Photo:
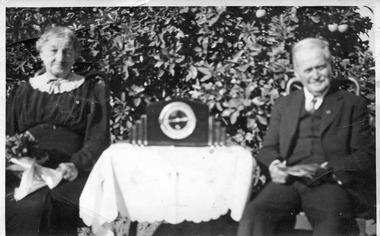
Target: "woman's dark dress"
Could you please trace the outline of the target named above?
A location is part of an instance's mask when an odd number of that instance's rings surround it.
[[[82,85],[72,91],[55,94],[49,94],[35,89],[28,83],[21,85],[7,101],[7,134],[12,135],[29,130],[38,141],[40,150],[46,151],[49,155],[48,161],[43,165],[48,167],[55,168],[62,162],[74,162],[80,174],[74,181],[70,182],[64,180],[55,188],[51,190],[46,187],[36,191],[18,202],[14,201],[12,193],[20,181],[7,171],[6,184],[6,229],[7,235],[35,235],[39,234],[56,235],[75,235],[77,224],[79,220],[79,197],[83,188],[89,172],[103,151],[110,144],[109,125],[109,95],[108,90],[103,80],[94,79],[94,76],[89,76]]]

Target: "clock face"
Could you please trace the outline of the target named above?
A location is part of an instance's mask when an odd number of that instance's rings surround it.
[[[178,140],[186,138],[192,134],[196,126],[196,118],[194,113],[191,107],[187,104],[178,100],[177,102],[173,102],[166,105],[162,110],[159,116],[159,121],[160,127],[164,134],[170,138]]]

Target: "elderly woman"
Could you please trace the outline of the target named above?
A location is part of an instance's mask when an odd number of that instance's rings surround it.
[[[41,36],[36,45],[44,66],[44,70],[17,88],[7,101],[7,134],[11,135],[28,131],[37,139],[40,149],[47,153],[49,157],[43,166],[54,168],[62,172],[63,180],[53,191],[46,187],[37,191],[16,202],[11,194],[21,181],[7,172],[6,187],[7,194],[6,201],[6,235],[36,235],[40,234],[55,235],[76,235],[79,221],[79,197],[92,167],[104,149],[110,145],[109,124],[109,101],[108,90],[103,80],[94,78],[94,76],[81,76],[71,71],[72,67],[79,56],[81,47],[80,43],[71,29],[64,27],[52,27]]]

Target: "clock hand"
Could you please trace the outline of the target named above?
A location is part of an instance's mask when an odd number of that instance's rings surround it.
[[[187,122],[189,119],[186,117],[181,118],[177,117],[178,118],[168,119],[169,124],[170,123],[176,123],[183,122]]]

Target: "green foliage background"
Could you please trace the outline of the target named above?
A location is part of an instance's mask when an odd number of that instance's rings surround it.
[[[108,76],[111,89],[112,121],[111,128],[113,142],[128,138],[130,127],[143,111],[144,106],[149,103],[178,96],[199,100],[207,104],[214,115],[222,120],[227,127],[229,135],[240,144],[251,149],[254,156],[259,148],[270,118],[271,107],[275,99],[284,94],[286,82],[294,76],[289,52],[292,44],[305,37],[320,37],[329,41],[335,64],[334,78],[353,76],[361,83],[362,94],[370,103],[369,109],[373,118],[375,111],[374,60],[369,48],[369,42],[361,39],[358,35],[367,33],[372,26],[370,19],[359,15],[356,7],[149,7],[105,8],[101,7],[79,8],[6,8],[6,47],[7,93],[15,88],[21,81],[25,81],[41,68],[41,62],[34,46],[36,40],[47,26],[52,24],[69,26],[75,29],[83,45],[82,54],[74,69],[77,73],[96,69],[105,72]],[[336,31],[332,33],[327,26],[332,23],[349,25],[345,32]],[[256,14],[258,10],[265,10],[265,14],[261,16]]]

